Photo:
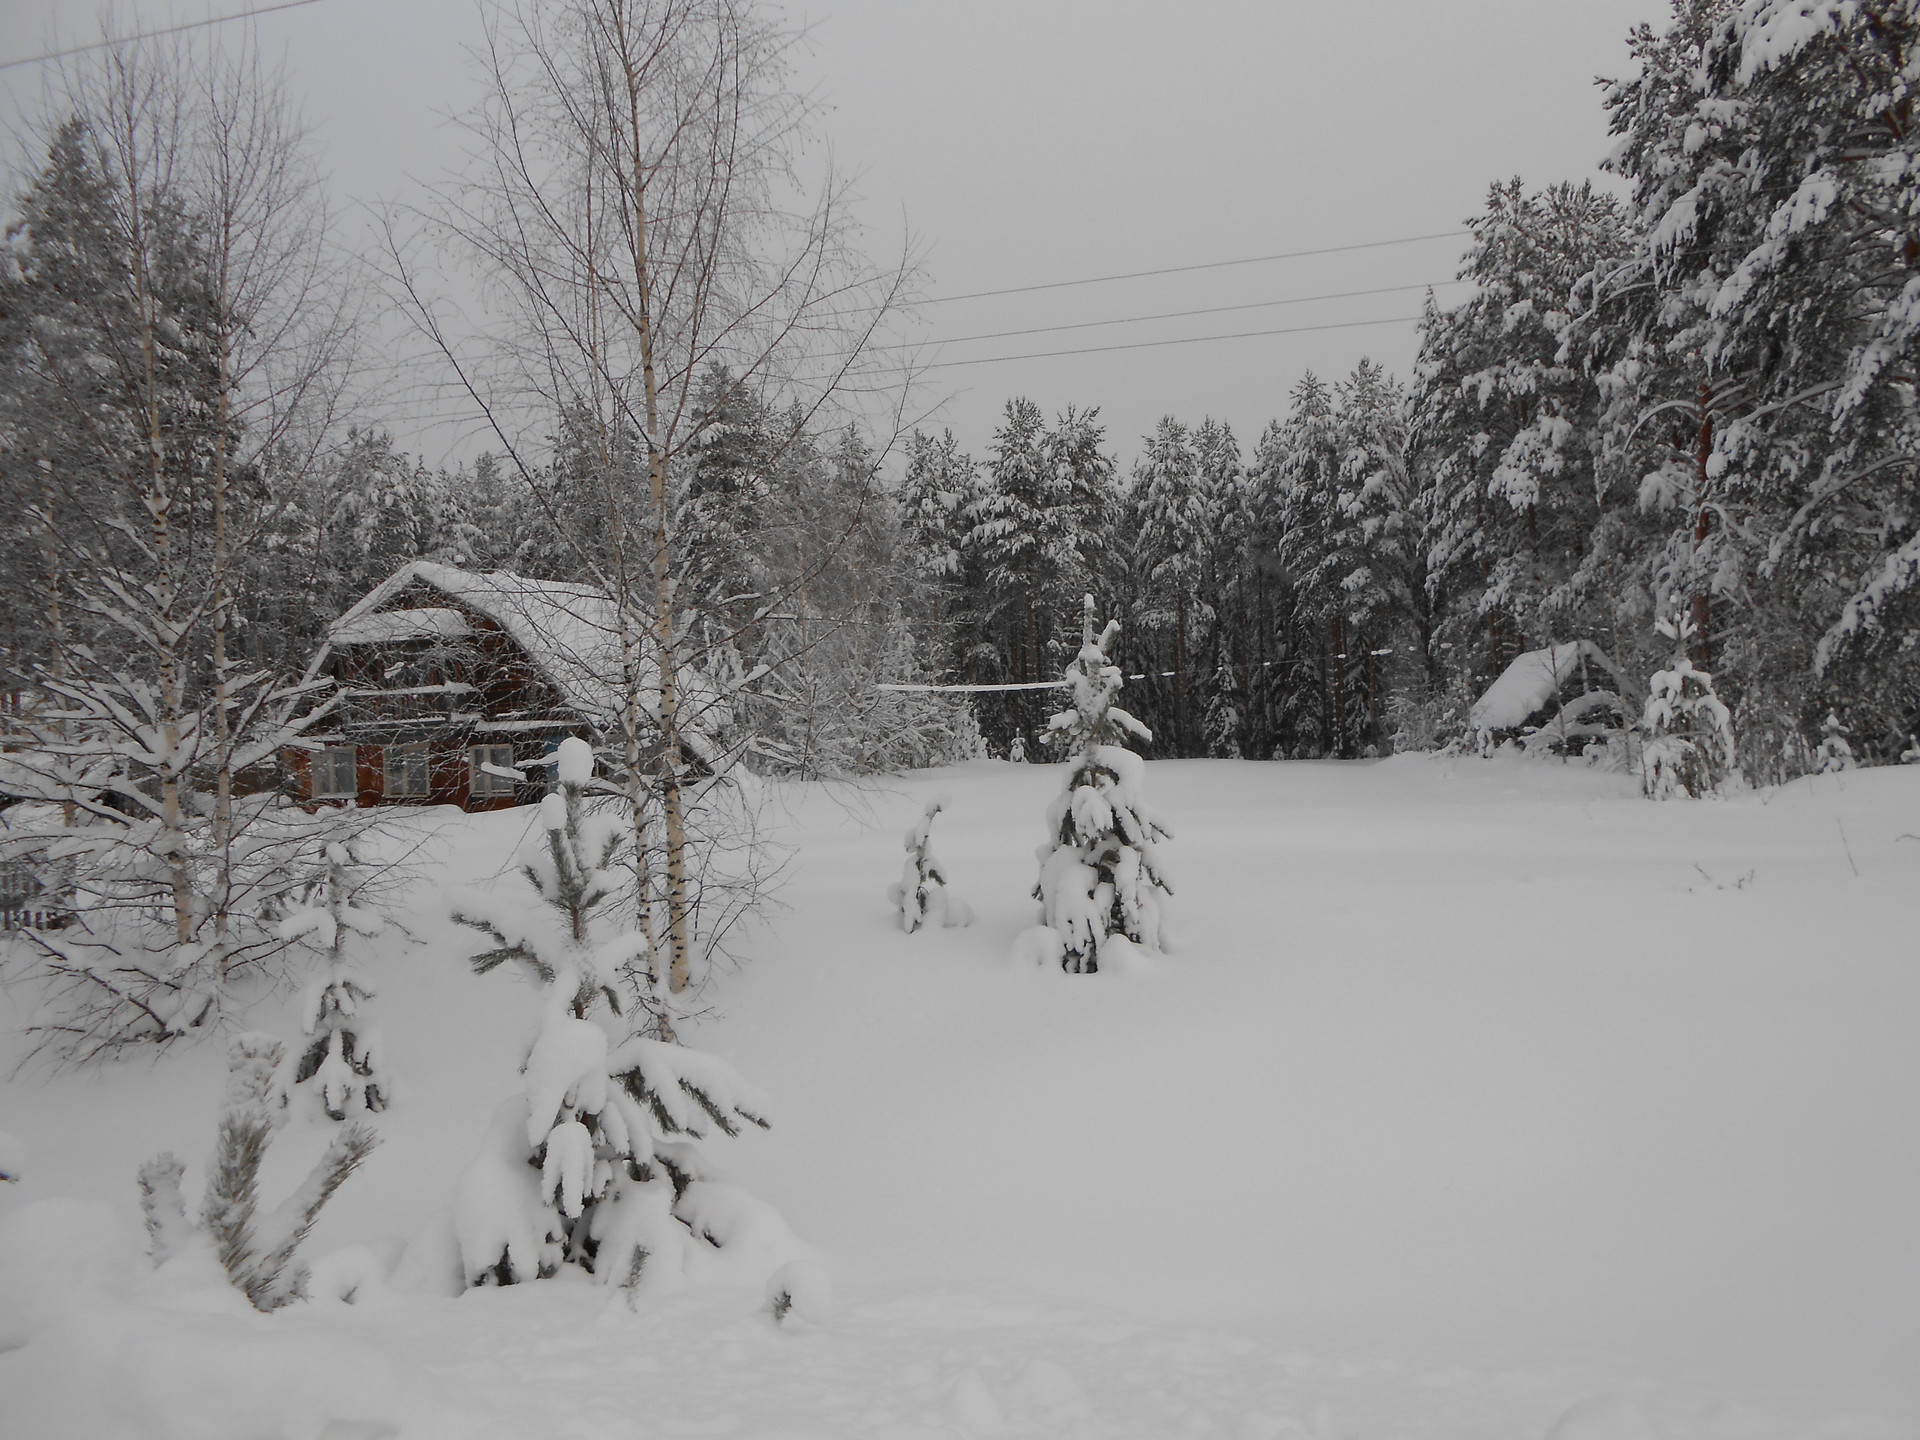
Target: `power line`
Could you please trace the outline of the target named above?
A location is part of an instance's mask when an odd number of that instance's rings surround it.
[[[1373,288],[1155,314],[920,341],[893,343],[871,347],[886,350],[916,349],[944,345],[1135,323],[1139,323],[1310,303],[1317,301],[1360,297],[1434,289],[1447,285],[1472,283],[1459,278],[1444,281]]]
[[[1247,338],[1254,338],[1383,325],[1414,323],[1422,317],[1416,315],[1375,320],[1346,322],[1132,343],[1048,352],[937,362],[919,368],[927,370],[1020,360],[1040,359]]]
[[[0,70],[61,59],[99,49],[216,25],[319,3],[319,0],[282,0],[282,2],[221,16],[177,24],[131,35],[93,42],[61,50],[0,62]]]
[[[1024,293],[1115,281],[1226,268],[1331,254],[1403,245],[1438,239],[1456,238],[1473,232],[1463,229],[1417,236],[1325,247],[1253,257],[1106,275],[931,298],[920,303],[933,304]]]

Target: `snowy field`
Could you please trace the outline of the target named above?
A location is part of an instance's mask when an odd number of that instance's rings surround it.
[[[794,849],[784,901],[693,1035],[772,1094],[774,1128],[716,1149],[731,1175],[776,1204],[834,1275],[837,1311],[775,1329],[747,1267],[643,1302],[559,1281],[448,1297],[444,1207],[499,1098],[512,1093],[534,1006],[518,980],[464,969],[476,938],[445,923],[438,885],[485,882],[503,866],[531,812],[427,815],[432,871],[382,958],[380,1012],[399,1089],[380,1148],[331,1204],[308,1245],[318,1299],[268,1317],[193,1263],[152,1273],[142,1255],[134,1167],[155,1150],[207,1153],[223,1063],[213,1048],[53,1081],[6,1064],[0,1127],[23,1141],[22,1182],[0,1187],[0,1435],[259,1440],[693,1436],[764,1440],[1001,1436],[1357,1440],[1909,1440],[1920,1435],[1920,839],[1920,766],[1822,777],[1721,802],[1646,804],[1624,780],[1550,763],[1405,757],[1378,763],[1154,763],[1148,793],[1174,828],[1170,954],[1147,973],[1072,978],[1011,967],[1056,769],[985,763],[865,790],[806,787],[781,795],[779,827]],[[904,830],[935,792],[953,796],[934,836],[974,927],[904,936],[884,900]],[[281,1138],[273,1160],[302,1171],[322,1144],[317,1131]]]

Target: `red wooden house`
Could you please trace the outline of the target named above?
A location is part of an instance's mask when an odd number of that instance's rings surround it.
[[[335,621],[311,671],[336,680],[339,706],[326,732],[309,735],[316,747],[288,753],[287,762],[302,799],[375,804],[449,804],[484,811],[534,801],[549,789],[549,775],[536,765],[571,734],[591,739],[617,730],[622,653],[613,603],[590,586],[528,579],[505,572],[473,573],[429,561],[405,566]],[[691,697],[692,749],[701,752],[715,697],[702,687]]]

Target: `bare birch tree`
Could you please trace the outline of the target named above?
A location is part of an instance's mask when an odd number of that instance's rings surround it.
[[[677,996],[692,983],[687,795],[691,764],[712,775],[730,763],[686,705],[694,626],[673,519],[674,479],[716,397],[697,395],[703,377],[723,368],[729,386],[778,398],[800,429],[846,400],[895,382],[867,348],[876,328],[900,301],[911,267],[874,268],[860,256],[846,188],[831,171],[810,188],[800,172],[814,114],[790,83],[787,56],[793,37],[750,0],[529,0],[493,10],[482,55],[488,94],[471,121],[482,166],[409,243],[390,225],[388,253],[396,281],[423,334],[447,361],[499,446],[544,505],[558,507],[542,480],[546,441],[562,416],[587,426],[595,441],[597,496],[589,524],[552,512],[586,574],[613,599],[620,637],[622,708],[613,746],[630,815],[640,924],[653,948],[654,984]],[[431,294],[422,257],[426,241],[458,240],[486,297],[486,341],[456,334]],[[756,616],[778,608],[780,600],[761,596]]]

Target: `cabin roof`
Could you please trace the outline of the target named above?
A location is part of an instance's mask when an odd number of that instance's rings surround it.
[[[417,584],[426,586],[500,626],[556,689],[566,704],[601,732],[617,728],[623,682],[617,608],[605,594],[588,585],[532,579],[503,571],[476,573],[429,561],[415,561],[401,568],[338,618],[329,629],[320,660],[333,647],[420,639],[457,638],[472,631],[462,610],[446,607],[389,608]],[[691,667],[682,667],[682,738],[701,760],[714,758],[708,736],[723,719],[721,698],[708,681]],[[657,667],[649,654],[642,652],[642,704],[658,720]],[[651,634],[637,637],[650,650]]]

